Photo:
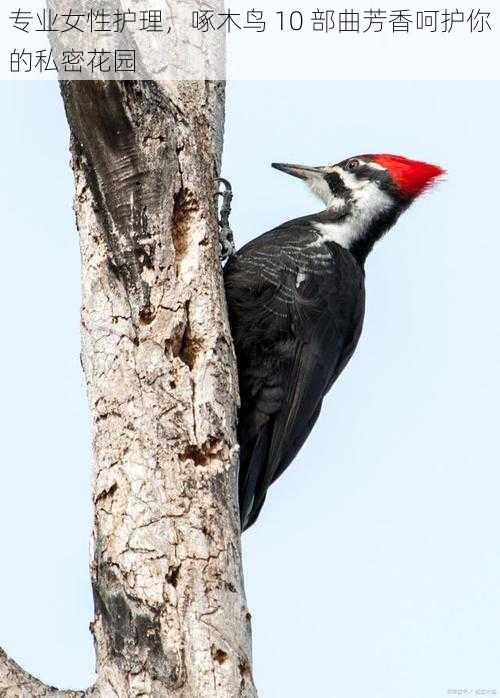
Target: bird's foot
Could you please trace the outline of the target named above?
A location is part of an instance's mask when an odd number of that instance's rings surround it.
[[[217,178],[218,185],[222,184],[224,188],[223,191],[218,190],[217,195],[222,197],[222,204],[220,210],[219,218],[220,234],[219,239],[220,243],[221,261],[223,262],[233,255],[235,251],[234,237],[233,232],[229,224],[229,219],[231,211],[231,204],[233,197],[232,187],[229,181],[223,178]]]

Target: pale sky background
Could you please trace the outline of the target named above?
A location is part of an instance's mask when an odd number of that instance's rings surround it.
[[[232,180],[235,192],[233,223],[239,245],[278,223],[320,208],[299,182],[269,168],[271,160],[325,165],[362,152],[392,152],[429,160],[449,168],[449,178],[412,208],[378,246],[367,262],[367,312],[364,333],[353,360],[327,399],[321,419],[298,458],[272,490],[260,520],[244,539],[247,596],[254,621],[255,678],[262,698],[442,698],[449,689],[497,689],[500,695],[500,598],[498,406],[500,349],[498,260],[500,253],[498,202],[500,95],[497,83],[286,82],[231,84],[229,94],[224,175]],[[62,688],[83,688],[93,680],[94,656],[88,625],[93,614],[88,569],[91,459],[89,418],[79,361],[79,250],[72,210],[72,175],[69,168],[68,131],[56,83],[2,83],[0,189],[3,225],[0,280],[2,393],[0,423],[2,436],[0,494],[1,567],[0,586],[0,646],[35,675]]]

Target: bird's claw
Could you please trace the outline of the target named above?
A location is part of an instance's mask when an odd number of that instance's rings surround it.
[[[222,197],[222,204],[220,210],[219,218],[220,234],[219,238],[221,251],[221,261],[223,262],[233,255],[235,251],[234,235],[229,223],[229,219],[231,211],[231,204],[233,197],[232,187],[229,181],[223,178],[216,178],[217,183],[223,185],[224,189],[223,191],[218,190],[217,195]]]

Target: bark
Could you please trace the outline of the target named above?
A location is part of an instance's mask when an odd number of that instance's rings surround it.
[[[78,81],[61,84],[72,137],[72,162],[76,187],[75,208],[82,255],[82,358],[94,428],[95,475],[93,497],[95,509],[91,571],[96,617],[92,625],[97,658],[97,681],[86,693],[58,692],[30,677],[2,653],[0,657],[0,696],[160,696],[182,698],[251,697],[256,695],[251,672],[250,617],[244,596],[236,489],[237,453],[235,438],[237,377],[220,270],[215,182],[220,170],[224,112],[224,84],[210,81],[163,83],[152,82]]]

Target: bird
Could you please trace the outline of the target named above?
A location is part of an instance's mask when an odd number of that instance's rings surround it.
[[[361,335],[365,309],[365,262],[373,247],[417,198],[434,185],[446,172],[442,167],[402,156],[387,154],[368,154],[348,158],[333,165],[314,167],[291,164],[272,163],[274,168],[301,180],[324,204],[322,211],[288,221],[250,241],[228,259],[223,271],[229,319],[237,359],[240,393],[237,433],[240,452],[238,487],[241,530],[245,531],[255,523],[262,509],[268,489],[283,473],[299,452],[318,419],[324,399],[353,355]]]

